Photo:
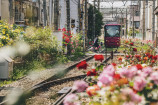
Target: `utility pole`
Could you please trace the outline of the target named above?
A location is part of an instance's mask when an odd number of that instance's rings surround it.
[[[95,37],[96,37],[95,34],[95,0],[92,2],[94,2],[93,11],[93,41]]]
[[[80,0],[78,0],[78,31],[80,34],[80,17],[81,13],[80,6]]]
[[[41,18],[40,14],[41,10],[40,0],[38,0],[38,6],[39,4],[38,13],[38,27],[40,24],[40,16]]]
[[[145,1],[143,1],[143,39],[144,41],[146,37],[145,30]]]
[[[134,37],[134,33],[135,35],[134,28],[134,12],[135,14],[134,9],[134,4],[133,6],[133,39]]]
[[[70,36],[70,0],[66,0],[66,4],[67,18],[67,26],[68,36]],[[71,53],[71,47],[69,43],[67,46],[67,54],[70,55]],[[70,40],[71,40],[71,39],[70,38]]]
[[[127,9],[126,7],[126,33],[125,38],[127,38],[127,32],[128,34],[127,30],[128,26],[127,28],[128,23],[127,22],[128,22],[127,17]]]
[[[100,0],[98,0],[98,11],[100,11]]]
[[[85,51],[87,45],[86,41],[87,43],[87,36],[88,24],[88,15],[87,11],[88,13],[87,6],[87,0],[85,0],[85,33],[84,46],[85,49],[83,50]]]
[[[9,4],[10,4],[9,8],[10,14],[10,18],[9,21],[10,19],[10,24],[13,24],[13,0],[9,0]]]
[[[47,25],[46,21],[47,23],[47,17],[46,4],[46,0],[43,0],[43,7],[44,19],[44,25],[45,27]]]
[[[58,25],[59,21],[58,19],[59,17],[59,0],[54,0],[54,29],[57,30],[58,30],[59,26],[59,23]]]
[[[153,0],[153,12],[152,16],[153,14],[152,23],[153,21],[152,26],[153,24],[152,29],[152,39],[154,42],[155,38],[155,16],[154,12],[155,8],[155,0]]]
[[[52,27],[52,0],[49,0],[50,3],[49,4],[50,8],[49,6],[49,20],[50,24],[49,22],[50,27]]]

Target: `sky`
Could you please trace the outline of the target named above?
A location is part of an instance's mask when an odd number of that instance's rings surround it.
[[[120,1],[116,1],[113,3],[113,7],[117,7],[121,8],[122,6],[122,8],[131,4],[131,2],[130,1],[126,2],[126,5],[124,6],[125,1],[124,3]],[[112,3],[110,1],[112,0],[109,0],[109,2],[102,2],[100,5],[101,8],[108,8],[112,7]],[[93,4],[93,1],[92,3],[93,0],[89,0],[89,3]],[[96,1],[97,1],[98,0],[96,0]]]

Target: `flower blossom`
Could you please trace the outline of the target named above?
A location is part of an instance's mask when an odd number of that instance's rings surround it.
[[[142,69],[143,72],[147,75],[148,75],[152,72],[152,68],[150,67],[146,67]]]
[[[138,103],[142,101],[142,97],[136,94],[136,92],[135,94],[133,90],[129,88],[126,88],[121,90],[124,95],[128,97],[129,97],[131,102]],[[128,104],[127,103],[127,105],[128,105]],[[135,104],[134,103],[134,105],[135,105]]]
[[[137,49],[135,48],[132,49],[134,50],[132,51],[137,52]]]
[[[79,69],[87,69],[88,63],[87,65],[86,61],[81,61],[76,67]]]
[[[83,92],[88,86],[88,84],[84,81],[75,81],[73,87],[72,88],[73,90],[77,90],[77,92]]]
[[[132,42],[128,45],[133,46],[134,46],[134,42],[133,44]]]
[[[101,61],[101,63],[104,59],[104,56],[102,55],[95,55],[94,57],[96,61]]]
[[[96,85],[92,86],[89,86],[86,90],[87,94],[90,96],[96,95],[98,90],[100,90],[100,88]]]
[[[114,66],[112,65],[110,65],[105,68],[104,69],[102,73],[103,74],[111,76],[114,76],[115,72]]]
[[[143,68],[141,64],[137,64],[136,66],[138,70],[142,70]]]
[[[138,91],[142,91],[146,85],[146,79],[145,81],[144,77],[139,77],[135,78],[135,79],[133,88]]]
[[[137,70],[136,66],[133,66],[128,69],[126,68],[122,68],[120,71],[120,73],[121,77],[125,77],[131,79],[136,75],[137,71]]]
[[[91,70],[93,71],[88,71],[87,74],[87,76],[96,76],[97,74],[96,70],[94,69]]]
[[[123,105],[135,105],[135,103],[133,102],[127,102],[123,103]]]
[[[69,94],[71,95],[66,96],[63,103],[65,104],[63,105],[80,105],[80,103],[76,101],[78,101],[78,99],[77,95],[73,94]]]
[[[156,85],[158,85],[158,71],[155,72],[154,72],[150,75],[150,79],[153,80]]]
[[[113,77],[108,75],[109,74],[105,74],[104,73],[100,74],[100,76],[98,78],[99,81],[103,84],[108,85],[113,81]]]

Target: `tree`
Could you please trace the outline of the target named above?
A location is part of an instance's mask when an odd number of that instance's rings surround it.
[[[93,11],[93,7],[91,4],[88,10],[88,32],[87,36],[88,38],[93,40],[96,36],[100,36],[101,35],[101,31],[103,23],[103,22],[102,19],[103,21],[103,17],[101,13],[102,12],[100,12],[95,8],[94,7],[94,12]],[[95,14],[95,37],[94,34],[94,26],[93,28],[94,24],[93,19],[94,21],[93,13],[96,13]]]

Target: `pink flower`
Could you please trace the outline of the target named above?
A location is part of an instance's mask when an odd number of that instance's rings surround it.
[[[81,92],[85,91],[85,90],[88,86],[88,84],[84,81],[75,81],[73,87],[72,88],[73,90],[77,90],[77,92]]]
[[[134,93],[132,94],[131,95],[131,100],[136,103],[140,103],[142,101],[142,97]]]
[[[157,72],[153,72],[150,76],[150,79],[153,80],[156,85],[158,85],[158,70]]]
[[[131,79],[136,75],[137,71],[137,67],[135,66],[130,67],[129,69],[125,68],[122,68],[120,71],[120,73],[121,77],[125,77]]]
[[[110,76],[114,76],[115,72],[114,66],[112,65],[107,66],[105,69],[104,67],[103,74],[106,74]]]
[[[77,100],[78,102],[78,97],[74,94],[69,94],[71,95],[66,96],[64,100],[64,105],[80,105],[79,101],[78,103]]]
[[[144,78],[145,77],[136,77],[135,79],[133,88],[138,91],[142,91],[144,88],[146,84],[146,82]]]
[[[135,94],[133,90],[129,88],[126,88],[121,90],[123,94],[130,98],[131,101],[135,103],[138,103],[142,101],[142,97],[136,94],[136,92]]]
[[[106,74],[102,74],[104,73],[100,74],[100,77],[99,75],[98,80],[102,83],[106,85],[108,85],[113,81],[113,77]]]
[[[135,103],[131,102],[127,102],[123,103],[123,105],[135,105]]]
[[[143,77],[144,77],[144,78],[148,76],[149,75],[144,72],[140,71],[139,71],[137,72],[138,76]]]
[[[146,67],[142,69],[143,72],[148,75],[152,72],[152,68],[150,67]]]

